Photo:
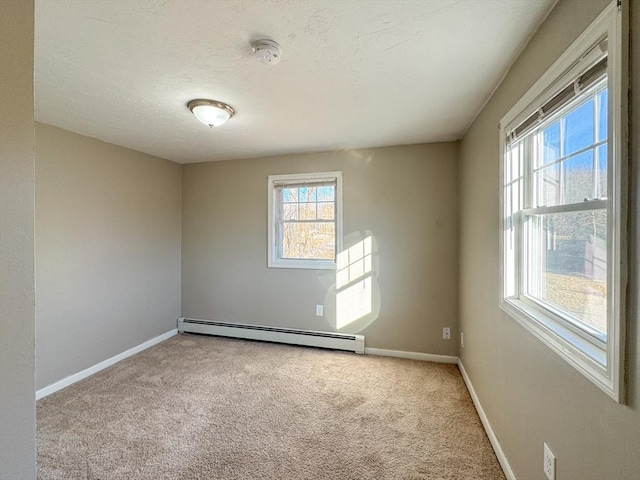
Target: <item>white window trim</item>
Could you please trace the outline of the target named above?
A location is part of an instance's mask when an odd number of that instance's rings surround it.
[[[505,158],[507,133],[511,127],[524,119],[532,111],[531,107],[541,105],[551,98],[557,90],[550,89],[576,76],[593,59],[586,51],[606,35],[608,43],[608,64],[607,71],[609,95],[609,157],[612,161],[608,189],[608,280],[608,312],[607,343],[603,349],[585,340],[556,320],[553,315],[520,297],[519,293],[514,297],[507,297],[507,251],[505,247],[505,234],[508,230],[504,213],[504,186],[500,187],[500,283],[500,307],[531,333],[554,351],[617,402],[625,403],[624,365],[625,335],[626,246],[627,164],[626,100],[627,80],[623,73],[626,66],[623,56],[622,35],[622,13],[618,10],[616,2],[612,2],[502,119],[500,124],[501,180],[505,179]],[[516,258],[512,278],[521,278],[521,264]]]
[[[336,256],[342,249],[342,171],[336,171],[326,172],[277,175],[268,175],[268,268],[285,268],[327,270],[336,270],[336,260],[306,259],[283,259],[278,257],[278,249],[274,209],[277,204],[275,197],[276,191],[274,184],[278,182],[312,181],[331,180],[336,180],[336,203],[335,207],[336,223]]]

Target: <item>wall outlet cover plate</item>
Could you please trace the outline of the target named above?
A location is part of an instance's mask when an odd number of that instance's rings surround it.
[[[543,466],[543,470],[548,480],[555,480],[555,469],[556,459],[554,455],[551,451],[546,443],[544,443]]]

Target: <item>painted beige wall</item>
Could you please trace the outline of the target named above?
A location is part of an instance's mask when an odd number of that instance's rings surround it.
[[[36,124],[36,354],[37,388],[41,388],[111,357],[175,328],[180,311],[180,267],[181,167],[177,164],[42,124]]]
[[[21,2],[0,2],[0,479],[25,479],[36,478],[35,447],[34,332],[34,179],[33,66],[34,8],[33,1],[26,0]]]
[[[461,236],[460,249],[460,308],[461,328],[465,335],[465,345],[460,350],[461,358],[518,480],[543,479],[542,464],[543,441],[557,454],[557,480],[630,480],[640,478],[640,411],[638,312],[638,220],[640,213],[638,198],[639,87],[638,64],[634,66],[635,115],[633,133],[633,177],[635,181],[631,213],[632,223],[630,236],[634,254],[631,267],[628,349],[629,406],[618,405],[605,394],[500,310],[498,306],[499,262],[499,167],[498,124],[501,118],[539,77],[608,4],[606,0],[561,0],[516,62],[502,84],[462,140],[460,147]],[[636,40],[633,56],[637,62],[640,57],[640,41]],[[632,23],[637,33],[640,22],[637,10]]]
[[[457,339],[457,145],[449,143],[348,151],[185,165],[183,169],[183,315],[203,319],[366,334],[366,346],[438,354],[457,355],[456,340],[442,341],[442,327],[449,326]],[[335,272],[306,270],[267,268],[267,175],[343,170],[344,247],[349,248],[370,235],[374,245],[374,291],[370,315],[341,329],[336,328]],[[315,304],[325,304],[325,318],[315,316]]]

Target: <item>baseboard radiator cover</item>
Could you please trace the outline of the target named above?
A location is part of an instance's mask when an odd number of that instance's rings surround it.
[[[360,354],[365,354],[365,337],[361,335],[343,334],[337,333],[277,327],[236,323],[232,323],[180,317],[178,321],[178,333],[194,333],[235,338],[257,340],[272,342],[350,351]]]

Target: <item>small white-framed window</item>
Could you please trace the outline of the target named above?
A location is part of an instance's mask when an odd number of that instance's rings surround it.
[[[280,175],[268,175],[268,267],[316,269],[336,269],[336,257],[341,248],[342,240],[342,171]]]
[[[603,12],[508,113],[501,121],[501,169],[503,184],[501,192],[501,308],[618,402],[624,402],[624,319],[626,203],[626,154],[623,136],[623,88],[621,34],[621,15],[614,2]]]

